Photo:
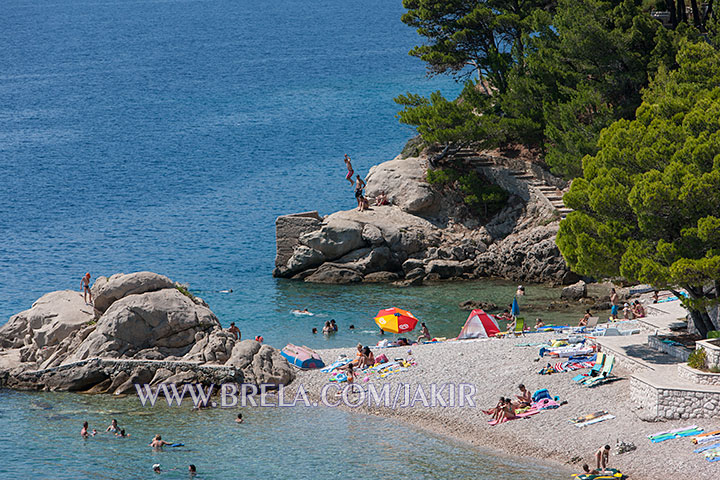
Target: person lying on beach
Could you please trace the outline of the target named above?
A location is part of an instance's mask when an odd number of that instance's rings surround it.
[[[520,395],[516,395],[517,401],[513,402],[517,408],[529,407],[532,402],[532,396],[529,390],[527,390],[523,383],[518,386],[521,393]]]
[[[600,448],[595,454],[596,462],[596,466],[597,470],[604,471],[606,470],[608,464],[610,449],[611,447],[608,445],[604,445],[606,446]]]
[[[328,321],[326,321],[322,331],[323,334],[329,334],[334,332],[334,330],[332,327],[330,322]]]
[[[166,441],[162,440],[161,435],[157,434],[154,438],[150,443],[149,446],[156,450],[162,450],[162,447],[166,445],[171,445],[171,443]]]
[[[537,330],[544,327],[545,325],[541,318],[537,318],[536,320],[535,329]]]
[[[115,432],[119,431],[119,429],[116,418],[111,421],[111,424],[107,427],[106,432]]]
[[[421,324],[421,335],[417,338],[417,343],[421,343],[422,340],[425,340],[430,341],[432,337],[431,337],[428,329],[425,323],[423,321]]]
[[[591,316],[590,310],[588,309],[587,309],[585,314],[581,319],[578,324],[578,326],[582,327],[587,326],[588,323]]]
[[[230,326],[227,330],[232,334],[233,334],[235,340],[238,341],[241,339],[241,333],[239,329],[235,324],[234,322],[231,322]]]
[[[115,436],[122,437],[122,438],[126,438],[130,436],[128,433],[127,435],[124,429],[120,429],[119,433],[115,433]]]

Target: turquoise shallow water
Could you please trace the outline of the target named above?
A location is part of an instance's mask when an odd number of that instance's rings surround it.
[[[484,452],[450,440],[410,428],[406,425],[374,417],[325,408],[253,408],[192,411],[188,406],[142,408],[136,398],[100,398],[69,394],[34,394],[0,391],[0,448],[3,452],[3,460],[0,464],[0,477],[5,478],[105,479],[152,478],[188,478],[187,468],[192,462],[198,469],[197,479],[253,478],[279,478],[316,479],[359,478],[428,479],[444,478],[471,479],[561,479],[567,477],[548,467],[533,465],[525,461],[491,456]],[[92,428],[104,430],[113,418],[132,436],[123,440],[104,433],[85,440],[78,435],[83,421],[87,420]],[[174,448],[165,447],[165,452],[154,452],[147,445],[156,433],[167,441],[184,443],[186,447]],[[166,472],[158,477],[150,469],[157,462]],[[239,410],[243,412],[245,422],[238,426],[233,420]],[[23,432],[21,443],[15,432]]]
[[[504,304],[510,301],[515,285],[490,281],[399,290],[385,286],[314,286],[272,279],[275,217],[284,213],[315,209],[324,214],[353,206],[354,198],[344,178],[343,152],[351,154],[356,170],[364,175],[373,164],[395,157],[413,131],[398,124],[393,97],[408,90],[425,94],[439,88],[451,96],[461,88],[445,78],[425,79],[422,63],[406,55],[418,38],[398,20],[403,11],[400,1],[263,0],[69,0],[61,2],[5,0],[0,7],[0,229],[0,324],[48,291],[78,287],[85,270],[96,276],[150,269],[186,283],[208,301],[224,325],[236,320],[245,337],[261,334],[275,347],[291,341],[318,347],[377,342],[372,315],[389,304],[408,308],[429,323],[433,335],[454,336],[467,315],[456,304],[470,298]],[[335,411],[258,410],[239,434],[221,412],[179,413],[167,409],[140,416],[131,400],[64,395],[0,392],[0,478],[143,478],[156,460],[170,468],[196,462],[207,479],[242,475],[275,477],[297,468],[298,477],[376,476],[434,478],[439,470],[460,478],[480,478],[497,468],[516,468],[458,445],[383,421]],[[114,411],[137,437],[124,443],[103,437],[81,442],[77,435],[82,419],[104,424]],[[550,315],[542,308],[558,292],[531,285],[524,314],[559,321],[578,317],[577,312]],[[153,456],[144,446],[155,431],[186,441],[189,450]],[[332,337],[313,336],[309,330],[335,317],[343,330]],[[399,446],[397,450],[354,448],[358,435]],[[300,306],[318,313],[316,317],[294,317],[288,311]],[[544,470],[527,478],[548,475]]]

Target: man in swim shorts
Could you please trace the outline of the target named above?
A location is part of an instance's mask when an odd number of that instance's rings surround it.
[[[355,190],[355,197],[357,201],[358,210],[362,210],[363,190],[366,186],[365,182],[361,179],[359,174],[356,175]]]
[[[344,161],[348,170],[348,172],[345,179],[349,181],[352,186],[353,182],[352,177],[354,173],[353,167],[352,166],[350,157],[346,154],[345,153],[344,160]]]
[[[610,301],[612,306],[611,307],[611,317],[613,321],[617,320],[619,307],[618,309],[618,296],[614,287],[611,290]]]
[[[85,304],[92,304],[92,296],[89,284],[91,276],[88,271],[81,279],[81,288],[83,289]],[[88,300],[88,295],[89,297],[89,303]]]
[[[149,445],[150,446],[154,449],[157,450],[162,450],[162,447],[166,445],[170,445],[172,444],[163,440],[162,441],[161,435],[156,435]]]

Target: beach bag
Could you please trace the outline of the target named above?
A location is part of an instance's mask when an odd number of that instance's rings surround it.
[[[383,363],[387,363],[388,361],[388,359],[385,354],[382,354],[375,357],[375,362],[378,364]]]
[[[532,397],[532,401],[534,402],[538,402],[539,400],[547,398],[548,399],[552,399],[547,389],[540,389],[535,392]]]

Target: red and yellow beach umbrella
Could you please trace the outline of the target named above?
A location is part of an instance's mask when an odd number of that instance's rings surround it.
[[[414,329],[418,322],[418,319],[410,312],[395,307],[391,308],[380,310],[375,318],[375,321],[382,330],[393,333],[401,333],[408,332]]]

